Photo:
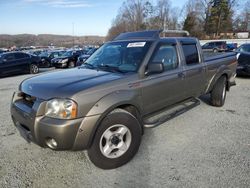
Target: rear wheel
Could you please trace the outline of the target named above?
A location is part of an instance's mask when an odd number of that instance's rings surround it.
[[[218,52],[218,49],[213,49],[213,52],[216,53]]]
[[[130,161],[134,156],[137,152],[139,148],[141,140],[141,136],[142,134],[140,125],[136,118],[133,115],[126,111],[121,109],[116,109],[115,111],[111,112],[108,116],[104,118],[97,131],[92,145],[88,151],[89,159],[98,167],[104,169],[111,169],[119,167]]]
[[[38,65],[34,64],[31,64],[30,67],[30,72],[31,74],[35,74],[39,73],[39,69]]]
[[[211,102],[213,106],[215,106],[220,107],[224,105],[226,97],[226,78],[227,77],[224,76],[220,77],[214,86],[213,90],[212,88],[211,97]]]

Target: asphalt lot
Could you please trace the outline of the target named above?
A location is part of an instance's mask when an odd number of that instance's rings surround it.
[[[209,105],[207,96],[202,97],[201,105],[162,125],[153,129],[147,129],[143,138],[140,150],[131,162],[124,166],[113,170],[102,170],[95,167],[89,160],[85,151],[80,152],[62,151],[54,151],[42,148],[33,144],[28,144],[25,140],[20,137],[11,120],[9,109],[12,93],[17,89],[20,82],[32,75],[21,75],[0,79],[0,187],[115,187],[250,187],[250,78],[237,78],[237,86],[232,88],[227,97],[225,106],[221,108],[213,107]]]

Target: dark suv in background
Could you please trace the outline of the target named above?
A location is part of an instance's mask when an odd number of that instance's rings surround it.
[[[52,59],[51,61],[51,65],[57,68],[71,68],[76,66],[76,64],[78,57],[84,53],[84,51],[82,50],[70,50],[66,52],[61,56],[57,58]]]
[[[209,42],[203,45],[202,48],[204,51],[220,52],[224,52],[227,51],[227,45],[226,41],[212,41],[214,42]]]
[[[44,52],[39,55],[41,59],[40,67],[51,67],[51,60],[55,58],[61,57],[65,52],[65,50],[58,50],[54,51]]]
[[[28,73],[35,74],[39,72],[39,65],[40,59],[39,57],[28,54],[21,52],[10,52],[6,53],[0,54],[0,76],[6,76],[19,73]]]
[[[77,61],[76,66],[80,66],[81,65],[95,52],[98,48],[93,48],[91,49],[87,52],[87,53],[80,56],[79,57]]]
[[[237,75],[246,76],[250,76],[250,43],[245,43],[247,44],[243,44],[235,51],[237,52],[238,64],[237,71]]]

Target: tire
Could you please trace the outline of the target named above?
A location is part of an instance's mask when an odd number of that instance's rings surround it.
[[[218,52],[218,49],[213,49],[213,52],[216,53]]]
[[[223,76],[219,78],[213,88],[211,92],[211,104],[214,106],[218,107],[222,107],[224,105],[226,97],[226,78],[227,77]]]
[[[68,68],[74,68],[75,67],[75,63],[72,61],[71,60],[68,64]]]
[[[34,64],[31,64],[30,67],[30,74],[35,74],[39,73],[39,69],[38,65]]]
[[[88,151],[88,155],[90,159],[94,164],[96,166],[102,169],[113,169],[121,166],[125,164],[131,160],[137,152],[139,148],[141,141],[142,130],[140,125],[137,119],[133,115],[126,111],[122,109],[116,109],[104,118],[97,130],[92,145]]]
[[[48,61],[46,61],[46,68],[50,68],[51,67],[51,63]]]

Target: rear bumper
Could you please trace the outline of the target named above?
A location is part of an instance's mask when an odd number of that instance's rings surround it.
[[[11,105],[11,116],[14,123],[20,134],[26,141],[34,143],[42,147],[48,147],[47,143],[49,139],[53,139],[57,142],[57,147],[51,149],[60,150],[80,150],[87,149],[91,144],[95,129],[96,123],[100,117],[99,115],[95,116],[87,117],[71,120],[64,120],[51,118],[43,116],[36,116],[38,109],[34,106],[42,106],[38,104],[33,105],[32,109],[29,109],[25,104],[19,105],[20,101],[13,101]]]
[[[250,76],[250,66],[244,66],[246,67],[243,66],[241,67],[237,67],[237,72],[236,70],[237,74],[237,75],[248,76]]]

